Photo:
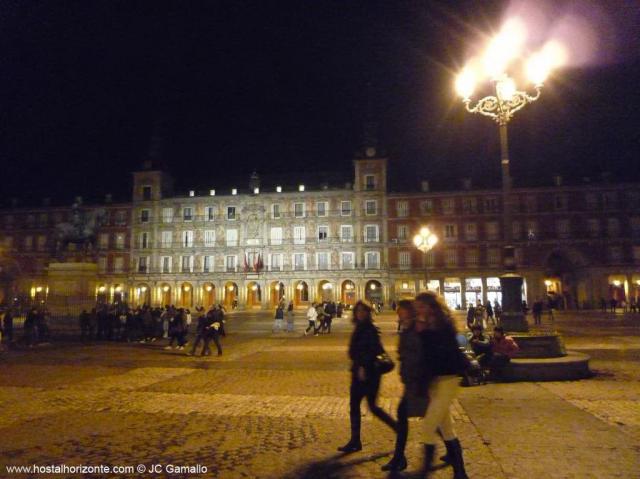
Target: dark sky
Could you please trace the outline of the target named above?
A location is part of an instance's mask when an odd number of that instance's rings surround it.
[[[322,0],[276,1],[108,1],[0,1],[0,124],[1,198],[51,196],[66,204],[75,195],[102,196],[106,191],[127,198],[131,171],[140,166],[147,153],[154,122],[164,123],[165,156],[180,188],[226,184],[229,177],[247,177],[253,169],[265,175],[325,170],[350,171],[353,152],[361,145],[367,110],[378,124],[379,143],[390,154],[390,166],[396,185],[429,177],[437,188],[458,184],[458,177],[474,176],[476,183],[491,184],[499,179],[497,130],[491,121],[464,113],[452,90],[453,74],[463,63],[476,33],[470,23],[482,30],[497,26],[509,2],[465,0],[432,2]],[[623,50],[615,62],[565,69],[549,82],[540,101],[521,112],[511,126],[511,153],[516,184],[546,182],[555,173],[578,177],[609,171],[618,178],[639,179],[640,117],[636,92],[640,83],[640,61],[630,53],[639,51],[638,13],[634,1],[613,0],[612,22],[622,21]]]

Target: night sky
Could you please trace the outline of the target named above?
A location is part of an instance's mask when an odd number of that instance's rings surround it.
[[[471,176],[476,184],[489,185],[499,183],[498,131],[492,121],[465,113],[452,88],[454,75],[469,55],[469,45],[478,40],[478,32],[497,28],[509,1],[294,1],[110,1],[44,2],[0,1],[0,202],[14,196],[27,199],[50,197],[65,205],[76,195],[99,198],[108,191],[125,200],[129,196],[130,172],[139,167],[147,154],[154,124],[162,124],[165,157],[179,188],[243,185],[253,169],[264,175],[333,170],[349,175],[354,151],[361,146],[366,118],[376,121],[379,146],[389,154],[393,185],[411,185],[428,177],[436,188],[457,188],[460,177]],[[600,60],[566,68],[549,80],[541,99],[516,116],[509,133],[515,184],[544,184],[557,172],[574,181],[608,171],[617,179],[638,180],[640,175],[640,116],[636,91],[640,82],[640,24],[637,1],[610,0],[605,15],[617,34],[599,38]]]

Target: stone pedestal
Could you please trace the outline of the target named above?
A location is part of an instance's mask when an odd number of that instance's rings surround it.
[[[97,264],[85,262],[71,262],[69,263],[50,263],[48,270],[48,284],[49,290],[47,302],[47,306],[53,316],[68,315],[78,315],[82,309],[90,310],[95,304],[96,299],[97,275]]]
[[[521,276],[514,273],[507,273],[500,277],[502,296],[502,313],[500,321],[506,332],[526,332],[529,330],[528,325],[522,310],[522,292],[523,280]]]

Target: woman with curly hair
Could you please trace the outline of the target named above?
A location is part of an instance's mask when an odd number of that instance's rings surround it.
[[[361,424],[361,417],[360,402],[366,397],[369,408],[372,413],[395,431],[396,423],[387,413],[376,404],[377,397],[380,386],[381,374],[375,367],[376,357],[384,351],[381,343],[379,331],[373,323],[371,307],[360,300],[353,308],[353,322],[355,326],[349,345],[349,356],[352,362],[351,371],[350,402],[350,414],[351,438],[348,443],[337,449],[345,453],[355,452],[362,449],[360,434]]]
[[[416,329],[421,338],[424,363],[428,376],[428,393],[429,404],[423,423],[424,459],[421,477],[429,477],[438,438],[438,430],[444,439],[447,451],[446,461],[452,465],[455,479],[467,479],[461,446],[454,430],[450,412],[450,407],[458,391],[460,380],[459,375],[465,370],[466,362],[456,339],[456,329],[449,308],[440,296],[432,292],[425,292],[417,296],[415,301],[416,319]]]

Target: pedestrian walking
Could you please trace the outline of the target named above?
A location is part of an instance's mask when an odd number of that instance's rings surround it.
[[[274,326],[272,330],[272,332],[282,332],[283,328],[284,320],[284,308],[282,303],[279,303],[277,307],[276,306]]]
[[[193,344],[191,351],[186,354],[190,355],[190,356],[195,354],[198,346],[203,341],[203,348],[201,353],[203,356],[205,352],[205,348],[204,344],[206,343],[207,328],[209,325],[207,316],[203,314],[200,314],[197,320],[196,329],[196,337]]]
[[[420,477],[429,477],[439,433],[444,439],[447,451],[446,460],[452,465],[454,472],[454,479],[467,479],[461,446],[453,427],[450,410],[451,405],[458,391],[460,380],[459,375],[464,371],[466,362],[457,342],[456,331],[451,313],[441,297],[432,292],[424,292],[417,296],[415,303],[416,313],[416,329],[422,339],[422,348],[427,370],[430,376],[427,389],[429,403],[423,424],[424,460]]]
[[[353,312],[353,322],[355,327],[351,337],[349,348],[349,356],[351,360],[350,415],[351,438],[345,445],[338,448],[339,451],[346,453],[356,452],[362,449],[361,436],[361,414],[360,403],[364,397],[366,398],[370,412],[396,432],[397,425],[390,415],[378,406],[376,402],[381,380],[381,372],[375,367],[377,356],[384,352],[380,338],[380,332],[373,323],[372,308],[360,300],[355,306]]]
[[[541,299],[538,299],[533,303],[532,308],[532,313],[534,320],[534,324],[536,325],[540,325],[542,324],[542,320],[543,304]]]
[[[294,308],[293,303],[294,302],[290,301],[287,307],[286,319],[287,327],[287,332],[289,333],[294,331]]]
[[[222,326],[221,321],[221,314],[217,313],[218,309],[212,311],[212,314],[207,316],[207,322],[205,328],[205,339],[202,356],[207,356],[211,354],[210,347],[210,341],[213,340],[217,348],[218,356],[222,356],[222,349],[220,341],[220,330]]]
[[[308,326],[304,333],[305,336],[308,335],[309,331],[313,331],[314,335],[317,335],[316,327],[317,313],[316,307],[315,303],[312,303],[307,310],[306,315],[308,322]]]

